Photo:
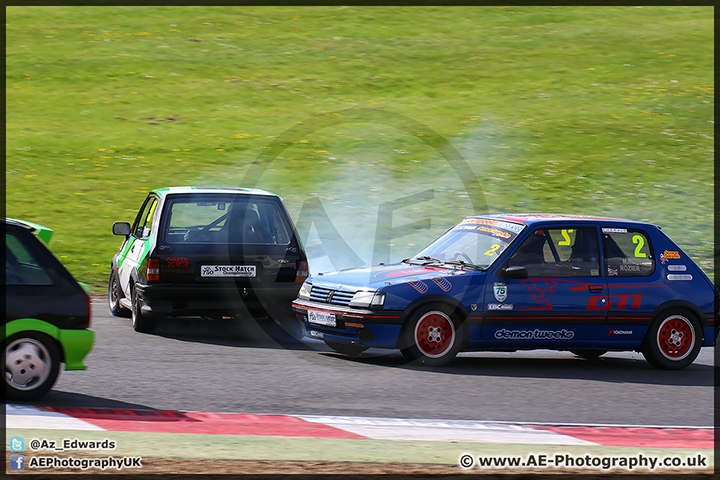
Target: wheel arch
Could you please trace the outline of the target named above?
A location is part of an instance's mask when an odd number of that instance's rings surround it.
[[[60,353],[60,361],[65,363],[65,350],[61,341],[61,330],[57,327],[51,324],[41,320],[32,318],[24,318],[11,321],[5,324],[5,329],[3,335],[3,341],[15,335],[26,332],[41,333],[51,338],[55,343]]]
[[[418,310],[428,305],[435,304],[443,304],[447,306],[452,310],[450,314],[454,314],[459,317],[461,324],[465,324],[469,314],[467,310],[460,301],[451,296],[439,294],[431,294],[429,295],[424,295],[411,302],[404,310],[401,316],[400,321],[403,327],[408,324],[408,322]],[[398,338],[398,343],[400,342],[400,338]],[[462,347],[465,348],[466,344]]]
[[[710,326],[705,318],[705,316],[701,310],[693,303],[685,300],[672,300],[659,305],[652,313],[652,322],[654,322],[666,312],[672,310],[683,310],[687,311],[694,316],[696,320],[700,323],[701,328],[698,333],[700,337],[700,341],[704,343],[704,331],[703,327]]]

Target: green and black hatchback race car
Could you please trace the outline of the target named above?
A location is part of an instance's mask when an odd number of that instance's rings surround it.
[[[48,249],[43,242],[49,242],[54,231],[36,224],[10,219],[3,219],[5,234],[5,328],[3,334],[5,349],[5,386],[6,398],[13,400],[35,400],[49,391],[56,382],[60,368],[60,363],[65,363],[65,370],[85,370],[83,360],[92,348],[95,333],[89,329],[91,319],[90,298],[82,287]]]
[[[112,233],[125,237],[118,253],[113,257],[108,287],[109,309],[113,315],[131,315],[134,330],[144,332],[154,329],[156,320],[170,316],[200,316],[211,318],[233,316],[246,310],[256,318],[272,318],[283,313],[292,319],[291,304],[308,274],[308,260],[292,221],[279,196],[257,189],[198,187],[170,187],[150,191],[133,223],[115,222]]]

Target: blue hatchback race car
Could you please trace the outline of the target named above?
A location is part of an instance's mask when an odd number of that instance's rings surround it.
[[[398,348],[407,359],[428,365],[442,365],[453,359],[459,351],[508,351],[538,349],[565,350],[586,358],[595,358],[609,351],[640,351],[655,368],[681,369],[695,361],[701,347],[714,345],[718,335],[718,291],[702,270],[658,226],[643,222],[580,216],[530,214],[470,215],[415,256],[399,263],[346,270],[307,278],[292,306],[307,337],[321,339],[337,352],[355,355],[371,347]]]

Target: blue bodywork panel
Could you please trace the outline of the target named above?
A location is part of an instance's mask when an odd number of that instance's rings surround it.
[[[374,347],[397,348],[403,324],[423,305],[441,303],[450,306],[468,325],[466,350],[575,349],[638,350],[650,327],[660,313],[679,308],[692,312],[702,326],[703,346],[714,345],[718,334],[717,291],[707,276],[658,226],[649,223],[581,216],[508,214],[467,217],[415,257],[402,263],[352,269],[309,277],[304,288],[307,293],[292,303],[308,337]],[[359,292],[375,292],[378,304],[354,306],[350,304]],[[537,266],[522,262],[523,249],[530,249],[537,239],[536,257],[543,263]],[[526,274],[512,275],[513,262],[520,264]],[[471,240],[463,240],[469,233],[474,235]],[[455,251],[458,245],[466,249]]]

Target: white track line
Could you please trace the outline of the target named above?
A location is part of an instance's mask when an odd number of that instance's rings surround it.
[[[357,417],[319,416],[297,416],[307,421],[324,424],[373,439],[392,440],[431,441],[455,441],[512,444],[581,445],[597,445],[596,443],[549,431],[540,430],[520,425],[501,423],[452,420],[425,420]]]
[[[6,428],[31,429],[58,429],[77,430],[103,431],[105,430],[92,424],[65,414],[40,410],[39,408],[33,406],[6,404]]]

